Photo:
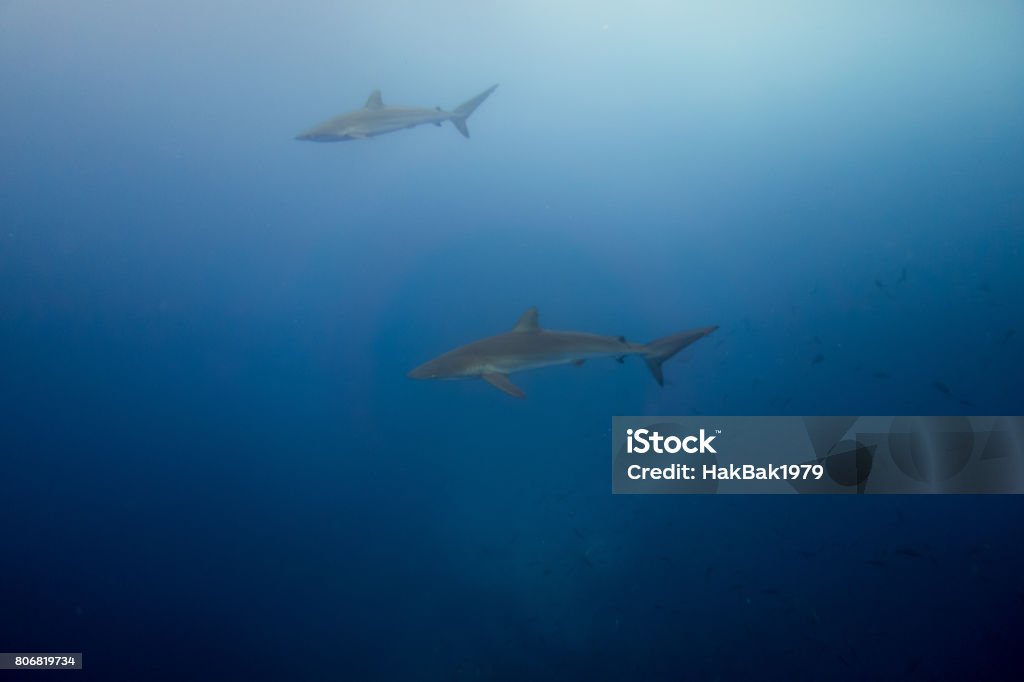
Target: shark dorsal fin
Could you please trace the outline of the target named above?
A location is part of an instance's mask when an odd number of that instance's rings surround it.
[[[384,107],[382,100],[380,90],[374,90],[368,98],[365,104],[365,108],[370,109],[378,109]]]
[[[539,331],[540,327],[538,321],[538,312],[536,307],[532,307],[523,313],[513,328],[513,332],[528,332]]]

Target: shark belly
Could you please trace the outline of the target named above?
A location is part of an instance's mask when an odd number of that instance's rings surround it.
[[[381,115],[378,119],[367,123],[366,135],[377,135],[392,132],[425,124],[439,124],[448,118],[439,116],[429,111],[419,112],[404,112],[400,111]]]
[[[537,358],[532,359],[508,360],[502,359],[489,362],[482,366],[479,373],[492,373],[509,374],[565,364],[569,364],[573,360],[565,359]]]
[[[495,373],[508,374],[554,366],[577,363],[584,360],[614,357],[633,354],[631,351],[612,353],[607,351],[587,350],[581,350],[577,352],[550,354],[525,355],[514,358],[496,358],[483,364],[480,373]]]

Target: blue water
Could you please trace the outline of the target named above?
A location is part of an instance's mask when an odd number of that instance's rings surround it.
[[[1024,410],[1024,6],[1011,2],[794,3],[544,2],[39,2],[8,0],[0,15],[0,651],[83,651],[87,679],[739,679],[989,678],[1013,675],[1024,611],[1023,502],[1011,497],[612,497],[607,453],[612,414],[1021,414]],[[714,323],[721,329],[665,364],[667,386],[659,388],[636,359],[548,369],[513,377],[529,398],[518,402],[482,382],[412,382],[405,372],[454,346],[507,329],[533,304],[545,325],[645,340]],[[389,104],[453,107],[496,82],[501,86],[469,119],[470,141],[447,124],[334,145],[297,142],[292,137],[324,118],[361,105],[375,87]]]

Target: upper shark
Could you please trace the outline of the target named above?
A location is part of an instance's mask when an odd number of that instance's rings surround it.
[[[371,93],[364,107],[332,118],[297,136],[297,140],[320,142],[334,142],[357,139],[367,139],[375,136],[425,124],[440,126],[444,121],[451,121],[457,130],[465,137],[469,137],[466,120],[475,110],[498,86],[494,85],[450,112],[438,108],[434,109],[396,106],[387,106],[383,103],[380,91],[376,90]]]
[[[511,331],[464,345],[425,363],[409,372],[408,376],[415,379],[481,378],[500,390],[514,397],[523,398],[526,394],[508,379],[508,373],[563,364],[583,365],[584,359],[610,357],[622,362],[626,356],[636,355],[642,357],[659,385],[664,385],[662,363],[689,345],[716,330],[718,326],[709,326],[660,338],[646,344],[630,343],[622,336],[605,336],[579,332],[546,330],[539,326],[537,308],[530,308],[520,318]]]

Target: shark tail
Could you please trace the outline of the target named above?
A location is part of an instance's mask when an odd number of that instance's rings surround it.
[[[459,132],[466,138],[470,137],[467,125],[466,120],[475,110],[498,86],[494,85],[471,99],[458,106],[451,114],[451,121]]]
[[[654,340],[644,346],[644,359],[652,375],[660,386],[664,386],[664,379],[662,369],[663,363],[691,344],[716,330],[718,326],[710,326],[671,335]]]

